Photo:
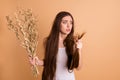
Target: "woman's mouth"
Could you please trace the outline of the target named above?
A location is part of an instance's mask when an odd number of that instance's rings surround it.
[[[71,29],[66,29],[67,32],[71,31],[69,30]]]

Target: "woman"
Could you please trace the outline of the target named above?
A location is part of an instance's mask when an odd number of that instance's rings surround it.
[[[74,68],[79,69],[80,65],[81,57],[80,59],[82,44],[79,38],[78,37],[74,37],[74,20],[72,15],[68,12],[62,11],[57,14],[55,20],[54,20],[52,28],[50,33],[48,37],[46,38],[45,43],[45,56],[44,60],[40,60],[36,57],[35,59],[30,60],[33,65],[36,64],[43,66],[44,66],[43,72],[42,75],[42,80],[75,80],[74,73]]]

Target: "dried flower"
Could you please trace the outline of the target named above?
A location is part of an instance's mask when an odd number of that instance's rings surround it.
[[[38,31],[36,27],[37,27],[37,20],[33,14],[31,9],[25,9],[27,10],[19,8],[18,8],[16,12],[12,15],[10,16],[6,16],[6,17],[8,24],[8,28],[13,31],[16,35],[16,36],[20,42],[21,43],[20,45],[26,49],[29,56],[32,56],[32,58],[36,55],[36,51],[38,43]],[[33,66],[32,67],[33,73],[36,77],[38,73],[39,73],[36,65],[35,65]]]

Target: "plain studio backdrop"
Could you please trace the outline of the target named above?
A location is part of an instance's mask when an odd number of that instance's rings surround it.
[[[75,21],[75,33],[80,32],[78,33],[86,32],[86,34],[83,38],[82,40],[83,44],[82,55],[82,65],[81,70],[77,71],[75,69],[75,74],[76,80],[120,80],[120,1],[118,0],[0,0],[0,80],[41,80],[41,76],[43,68],[44,67],[39,67],[39,71],[40,73],[37,78],[33,77],[32,72],[30,68],[31,67],[26,50],[20,46],[20,44],[15,35],[12,31],[8,30],[7,22],[5,16],[9,15],[15,12],[17,6],[27,9],[29,8],[32,9],[33,13],[38,16],[38,23],[39,39],[39,43],[37,49],[37,54],[41,60],[42,59],[44,58],[43,39],[49,34],[53,21],[56,15],[59,11],[67,11],[71,13],[74,17]]]

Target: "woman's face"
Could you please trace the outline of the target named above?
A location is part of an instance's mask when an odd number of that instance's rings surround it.
[[[62,18],[60,25],[60,30],[61,34],[63,34],[68,35],[71,31],[73,24],[73,22],[71,16],[66,16]]]

